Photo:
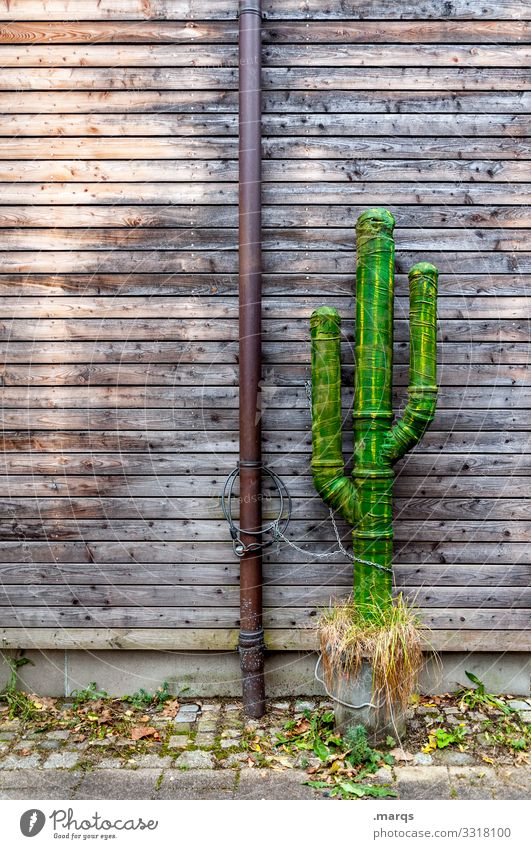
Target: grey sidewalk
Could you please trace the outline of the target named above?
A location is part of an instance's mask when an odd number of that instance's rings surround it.
[[[34,769],[5,770],[0,773],[0,799],[30,800],[51,799],[79,800],[88,799],[219,799],[238,800],[267,799],[326,799],[326,795],[303,784],[308,777],[303,770],[276,771],[246,767],[241,769],[206,770],[144,769],[129,770],[99,769],[83,772],[60,769],[43,771]],[[380,776],[380,781],[387,783],[397,791],[399,799],[515,799],[528,800],[531,796],[531,770],[523,767],[498,769],[478,767],[407,766],[392,769]]]

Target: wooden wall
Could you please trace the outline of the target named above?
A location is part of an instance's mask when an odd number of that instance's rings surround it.
[[[238,620],[238,571],[218,502],[222,483],[237,457],[237,0],[3,0],[0,4],[0,175],[2,434],[0,509],[0,640],[4,645],[226,648],[235,646]],[[401,467],[396,487],[396,584],[418,599],[438,647],[529,648],[531,532],[530,243],[530,1],[526,0],[341,0],[264,0],[264,334],[263,425],[267,461],[283,475],[295,499],[291,536],[315,552],[332,545],[330,522],[309,478],[310,419],[304,383],[309,377],[309,314],[318,304],[335,304],[344,316],[345,406],[351,398],[355,218],[370,205],[386,205],[397,218],[396,407],[403,405],[407,378],[407,268],[422,258],[440,266],[440,402],[435,425]],[[311,562],[285,546],[266,556],[266,622],[270,647],[309,647],[318,607],[350,587],[351,567],[341,562]],[[346,410],[345,449],[351,445]]]

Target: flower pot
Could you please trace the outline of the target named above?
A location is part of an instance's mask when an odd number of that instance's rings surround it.
[[[329,693],[334,700],[335,726],[344,735],[349,728],[362,725],[366,728],[369,743],[374,745],[384,741],[388,735],[398,740],[405,734],[406,710],[396,703],[390,703],[383,693],[373,694],[372,681],[372,667],[369,661],[363,661],[359,673],[355,676],[344,671],[335,672],[328,676],[326,682]]]

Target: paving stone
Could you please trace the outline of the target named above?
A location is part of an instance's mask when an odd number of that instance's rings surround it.
[[[400,799],[451,799],[448,771],[444,766],[407,766],[396,768],[398,791]]]
[[[190,731],[194,728],[195,724],[193,720],[190,720],[190,715],[182,714],[178,714],[173,720],[175,726],[175,730],[179,733],[183,732]]]
[[[183,752],[174,763],[174,766],[180,769],[184,767],[191,769],[212,769],[214,765],[214,759],[213,754],[198,750]]]
[[[499,770],[497,777],[498,779],[494,786],[494,796],[496,799],[519,800],[529,800],[531,793],[531,769],[523,768],[512,768]]]
[[[367,777],[366,783],[370,784],[383,785],[392,785],[394,781],[392,772],[389,767],[382,767],[373,774]]]
[[[225,711],[229,712],[234,711],[241,711],[243,707],[242,703],[232,703],[225,705]]]
[[[237,747],[241,746],[240,740],[234,739],[228,738],[230,739],[224,739],[220,741],[220,747],[225,750],[230,748]]]
[[[522,711],[527,711],[531,710],[531,703],[528,702],[521,699],[513,699],[508,701],[508,705],[515,710]]]
[[[231,738],[238,738],[242,736],[242,735],[240,730],[231,728],[232,729],[224,729],[222,733],[221,732],[221,737],[224,738],[230,737]]]
[[[284,701],[280,701],[278,702],[273,702],[271,706],[275,711],[288,711],[290,707],[290,706],[289,702]]]
[[[67,730],[57,730],[49,732],[44,736],[49,740],[67,740],[71,736],[71,732]]]
[[[21,728],[21,721],[18,719],[14,719],[12,720],[6,720],[0,723],[0,732],[17,731]]]
[[[6,742],[14,740],[17,736],[15,732],[6,731],[2,731],[1,733],[0,731],[0,741]]]
[[[29,750],[35,749],[37,745],[36,741],[25,740],[21,740],[13,746],[14,751]],[[40,747],[42,747],[42,743],[41,745]]]
[[[162,756],[155,754],[142,754],[140,755],[133,755],[131,759],[127,762],[130,766],[134,766],[141,769],[152,769],[159,768],[161,769],[171,767],[173,759],[169,756]]]
[[[17,770],[0,771],[0,799],[29,800],[34,801],[35,799],[44,800],[71,799],[75,788],[80,782],[82,774],[63,770],[50,770],[46,772],[39,770]],[[102,798],[101,795],[93,798]]]
[[[221,708],[222,707],[218,704],[213,704],[207,703],[209,704],[203,704],[201,708],[202,713],[219,713]]]
[[[470,754],[466,752],[461,752],[449,749],[445,749],[437,752],[436,759],[438,763],[441,763],[447,766],[453,766],[457,767],[470,765],[474,763],[474,757]]]
[[[0,770],[30,769],[34,769],[39,765],[40,757],[38,753],[33,753],[27,756],[9,755],[4,758],[4,760],[0,761]]]
[[[114,758],[107,757],[99,761],[97,765],[98,769],[117,769],[122,768],[123,764],[122,760],[118,757]]]
[[[184,734],[180,734],[178,735],[174,735],[169,738],[167,745],[169,749],[182,749],[188,746],[190,741],[188,736]]]
[[[449,769],[450,793],[451,797],[459,799],[493,799],[493,789],[496,782],[496,778],[494,770],[489,768],[473,767],[459,767],[451,766]]]
[[[209,733],[197,733],[195,740],[195,744],[200,747],[213,747],[215,744],[215,734]]]
[[[444,707],[443,710],[444,714],[449,715],[453,715],[462,714],[462,712],[459,708],[455,707]]]
[[[315,710],[316,705],[314,701],[296,701],[295,706],[295,712],[301,713],[307,710],[311,711]]]
[[[292,800],[319,799],[325,798],[321,793],[302,783],[308,779],[307,773],[297,770],[288,770],[282,774],[282,782],[278,779],[279,773],[268,769],[242,768],[240,775],[240,780],[234,796],[236,799],[259,800],[277,800],[288,799]]]
[[[197,726],[199,732],[214,732],[217,727],[217,722],[213,720],[207,719],[208,720],[200,719]]]
[[[419,706],[416,710],[417,715],[422,716],[429,716],[438,715],[440,712],[439,708],[435,707],[431,707]]]
[[[45,740],[37,744],[32,741],[33,745],[38,745],[39,749],[50,750],[56,750],[60,748],[60,744],[59,741],[53,740]]]
[[[187,704],[181,704],[179,709],[179,713],[186,712],[196,714],[200,712],[200,707],[196,704],[191,704],[185,703]]]
[[[96,769],[93,771],[86,773],[75,791],[73,798],[82,800],[87,799],[104,800],[113,799],[119,800],[136,799],[152,799],[157,797],[157,785],[160,779],[161,769],[124,770],[106,769]]]
[[[200,800],[213,799],[232,799],[237,776],[237,772],[232,769],[218,770],[218,771],[196,769],[188,771],[171,770],[165,773],[161,784],[156,795],[157,799],[165,800],[182,799]]]
[[[60,768],[65,769],[69,769],[77,765],[79,761],[79,754],[76,752],[56,752],[51,754],[43,765],[44,769],[55,769]]]
[[[244,752],[230,754],[223,762],[223,766],[233,767],[237,767],[246,762],[249,758],[249,754]]]
[[[431,755],[423,752],[419,752],[414,755],[413,760],[413,765],[418,766],[428,766],[433,764],[433,759]]]

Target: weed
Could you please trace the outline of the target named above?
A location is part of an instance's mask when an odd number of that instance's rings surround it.
[[[173,697],[170,691],[168,682],[164,681],[162,685],[152,694],[148,693],[143,687],[130,696],[124,696],[123,701],[130,703],[135,709],[142,709],[150,707],[158,708],[163,707],[165,703]]]
[[[388,788],[361,783],[384,764],[393,764],[393,757],[389,754],[383,754],[369,746],[366,729],[361,725],[347,731],[343,738],[334,728],[334,714],[330,710],[320,714],[306,711],[301,719],[288,721],[284,727],[284,733],[277,735],[277,746],[291,755],[299,751],[313,752],[322,765],[309,771],[324,773],[324,778],[317,777],[306,782],[309,786],[328,790],[331,795],[347,799],[366,796],[391,796],[396,794]]]
[[[470,709],[481,708],[493,708],[499,710],[507,716],[516,711],[501,699],[493,694],[487,692],[484,683],[473,673],[465,671],[467,677],[475,687],[462,689],[455,695],[459,700],[460,706],[465,706]]]
[[[35,703],[25,692],[17,690],[18,672],[21,667],[32,662],[29,658],[23,657],[14,658],[4,657],[4,660],[7,664],[10,670],[10,675],[9,680],[6,686],[0,693],[0,698],[6,701],[8,708],[8,715],[11,720],[17,718],[23,721],[28,721],[36,717],[39,712]]]
[[[96,682],[90,682],[88,686],[81,690],[73,691],[71,695],[72,700],[73,698],[74,708],[87,702],[107,698],[108,696],[107,692],[103,690],[98,690]]]
[[[465,744],[468,731],[463,723],[457,726],[451,731],[441,727],[429,732],[428,742],[421,751],[427,754],[437,749],[443,749],[455,744],[462,746]]]

